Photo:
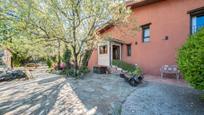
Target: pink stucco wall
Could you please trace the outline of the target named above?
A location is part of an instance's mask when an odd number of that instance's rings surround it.
[[[132,54],[129,58],[127,55],[127,50],[126,45],[122,45],[122,60],[123,60],[129,63],[136,64],[140,65],[143,69],[144,73],[157,75],[160,73],[159,70],[160,67],[165,64],[176,64],[176,57],[177,51],[182,45],[190,34],[190,16],[187,12],[194,9],[204,6],[204,0],[166,0],[144,6],[140,7],[134,9],[132,14],[129,18],[131,19],[130,23],[128,27],[122,26],[113,27],[102,34],[104,36],[110,36],[114,38],[123,40],[131,43],[132,50]],[[131,26],[140,26],[148,23],[151,23],[150,28],[150,39],[151,39],[149,43],[142,43],[142,34],[141,30],[136,31],[132,33],[130,29]],[[94,64],[97,64],[97,52],[94,51],[91,57],[89,64],[89,68],[92,68]],[[168,40],[164,40],[165,36],[168,36]]]
[[[89,60],[88,64],[88,68],[91,70],[92,70],[94,65],[97,65],[98,61],[97,62],[98,58],[97,53],[97,49],[94,49]]]

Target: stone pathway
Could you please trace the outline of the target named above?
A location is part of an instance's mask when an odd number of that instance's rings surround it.
[[[120,115],[121,112],[124,115],[135,115],[139,114],[144,115],[156,115],[160,114],[165,115],[188,115],[197,114],[195,115],[204,114],[204,102],[200,101],[198,97],[202,92],[194,90],[184,85],[176,85],[181,83],[173,80],[166,80],[168,79],[159,80],[152,77],[145,77],[150,79],[145,79],[145,83],[136,87],[132,87],[127,83],[123,79],[116,75],[109,75],[89,74],[83,79],[66,78],[61,76],[52,74],[49,74],[42,68],[32,72],[34,78],[30,80],[22,81],[16,81],[4,82],[0,83],[0,115],[31,115],[92,115]]]
[[[129,94],[135,89],[127,84],[123,79],[115,75],[101,75],[93,74],[87,75],[87,77],[83,79],[76,80],[72,78],[66,78],[55,75],[45,73],[44,76],[41,72],[41,77],[36,77],[33,79],[25,81],[16,81],[6,82],[0,83],[0,115],[6,114],[7,115],[17,115],[21,114],[26,115],[32,114],[39,115],[59,115],[57,114],[64,115],[93,115],[97,114],[98,115],[119,114],[121,111],[121,106],[124,101]]]
[[[204,92],[195,90],[191,88],[178,86],[174,84],[161,83],[157,82],[150,80],[152,81],[145,82],[141,87],[137,89],[129,96],[125,102],[122,107],[122,115],[204,115],[204,99],[203,101],[199,98]]]

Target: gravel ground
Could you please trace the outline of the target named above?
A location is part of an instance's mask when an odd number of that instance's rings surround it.
[[[141,87],[137,89],[130,95],[122,106],[122,115],[204,115],[204,101],[203,101],[199,98],[201,94],[204,94],[204,92],[195,90],[191,88],[172,85],[159,83],[158,82],[154,82],[150,81],[152,82],[145,82]]]

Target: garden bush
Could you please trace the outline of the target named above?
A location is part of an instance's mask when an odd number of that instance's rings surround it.
[[[136,67],[134,71],[133,70],[132,74],[135,75],[141,76],[142,74],[142,69],[140,67]]]
[[[75,75],[75,69],[73,68],[68,69],[66,71],[66,75],[69,77],[74,77]],[[77,73],[78,73],[78,72],[77,71]]]
[[[80,70],[76,70],[73,68],[66,69],[62,70],[63,71],[59,74],[63,74],[67,76],[68,77],[74,77],[79,78],[80,76],[85,74],[89,72],[89,70],[87,66],[82,66],[78,69]],[[77,71],[76,73],[75,75],[75,71]]]
[[[52,67],[52,63],[53,63],[51,59],[49,58],[47,58],[46,62],[48,67],[51,68]]]
[[[23,65],[27,62],[28,62],[30,58],[25,54],[19,53],[12,53],[11,61],[12,59],[11,63],[12,61],[12,66],[15,67],[19,67]]]
[[[183,75],[185,80],[191,84],[194,88],[199,89],[204,89],[204,28],[202,29],[196,33],[190,36],[182,47],[183,48],[180,48],[178,53],[177,62],[178,66],[181,71],[181,72]]]
[[[128,73],[140,76],[142,73],[142,71],[140,67],[136,67],[136,66],[125,62],[120,60],[113,60],[112,63],[112,65],[116,66],[128,72]]]
[[[128,71],[129,72],[134,72],[135,68],[135,66],[131,64],[129,64],[125,62],[118,60],[113,60],[112,63],[112,65],[114,65],[118,67],[123,69],[124,70]]]
[[[79,73],[81,74],[85,74],[89,72],[89,70],[87,66],[82,66],[81,68],[80,66]]]

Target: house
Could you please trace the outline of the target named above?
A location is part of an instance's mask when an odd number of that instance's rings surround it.
[[[98,65],[111,66],[112,60],[117,59],[133,64],[138,64],[143,69],[144,73],[156,75],[160,74],[159,70],[162,65],[169,64],[176,64],[176,57],[178,49],[182,46],[188,37],[190,35],[196,32],[199,28],[204,26],[204,0],[142,0],[138,1],[130,1],[126,3],[128,7],[131,7],[132,13],[129,18],[135,21],[140,29],[137,32],[136,29],[134,35],[128,33],[129,30],[127,25],[125,27],[118,25],[116,26],[112,25],[106,26],[99,30],[101,36],[108,36],[107,39],[104,39],[103,42],[99,43],[97,48],[93,51],[88,64],[88,68],[92,69],[94,65]],[[131,27],[131,21],[129,25]],[[119,30],[125,30],[122,32]]]

